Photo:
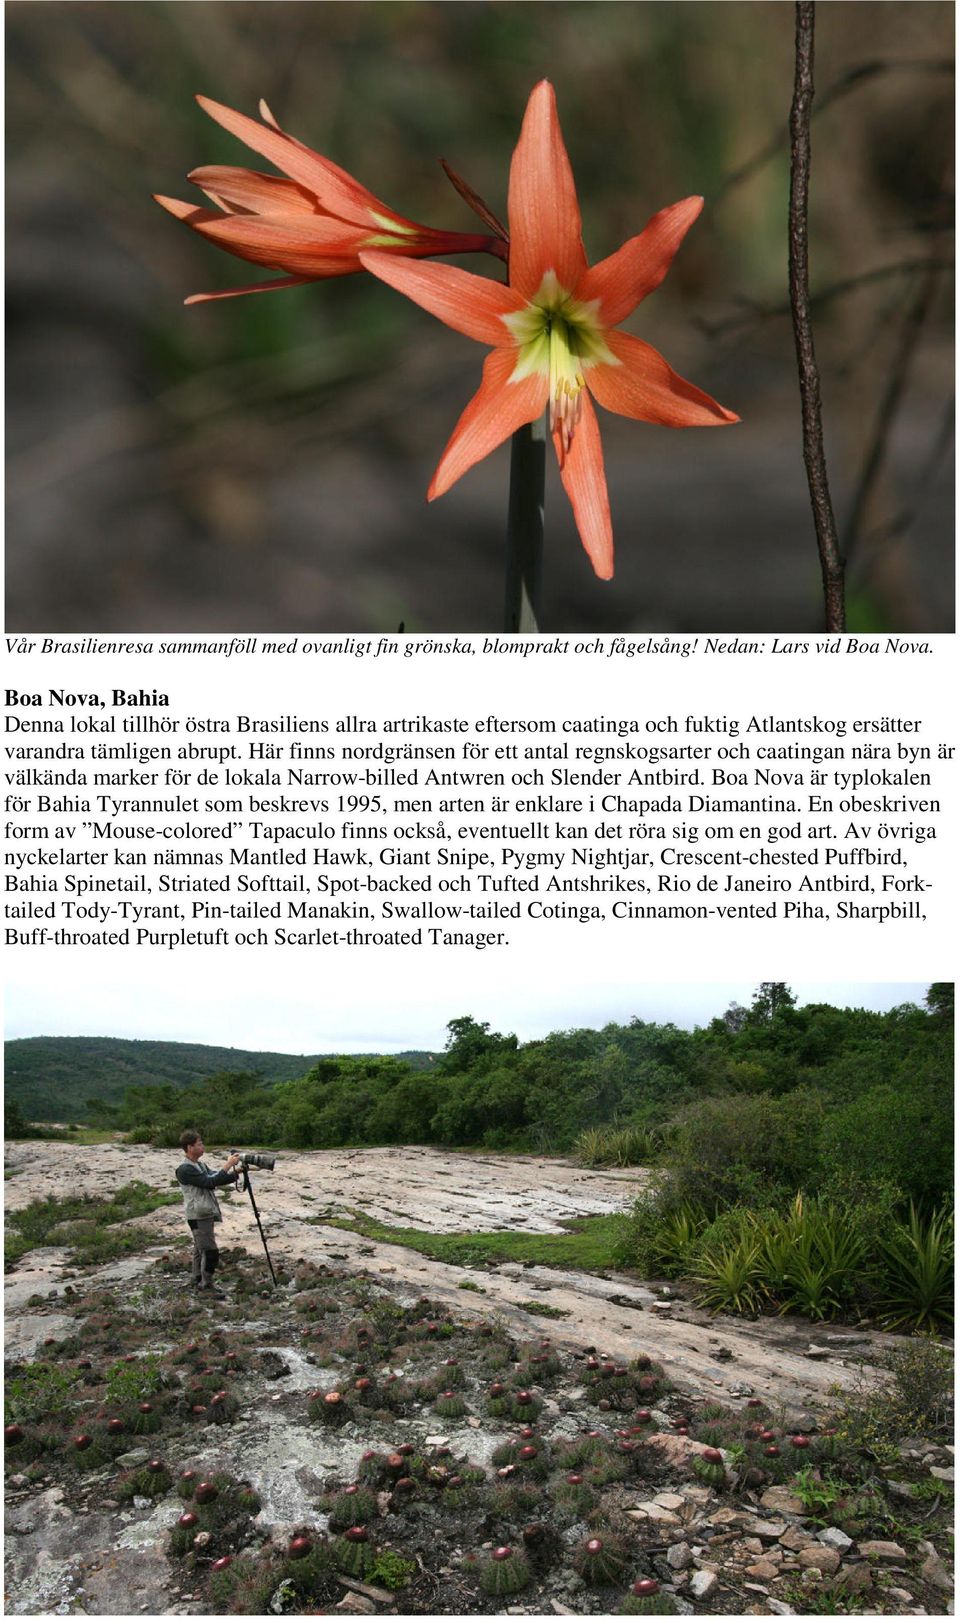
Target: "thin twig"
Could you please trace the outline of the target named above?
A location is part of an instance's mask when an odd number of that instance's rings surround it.
[[[827,285],[810,296],[810,311],[820,310],[835,299],[844,297],[865,287],[895,277],[929,269],[933,264],[942,269],[946,261],[925,256],[875,268]],[[793,313],[790,300],[767,304],[742,298],[740,311],[717,320],[695,319],[695,325],[709,337],[723,337],[747,328],[756,322],[782,317]]]
[[[934,301],[939,275],[943,265],[934,260],[930,264],[907,311],[891,365],[885,389],[878,408],[870,440],[845,528],[843,553],[848,564],[861,536],[864,519],[885,457],[892,429],[905,392],[919,340]]]
[[[903,71],[930,74],[948,74],[953,72],[953,62],[947,57],[904,62],[877,60],[863,63],[849,69],[823,93],[812,116],[819,116],[831,105],[851,91],[885,74]],[[710,200],[713,208],[732,190],[751,177],[779,154],[787,142],[787,131],[780,130],[749,159],[725,179]]]
[[[813,72],[815,0],[796,0],[796,62],[794,92],[790,117],[791,163],[789,219],[789,266],[790,292],[798,365],[802,415],[803,451],[821,565],[826,631],[845,630],[843,561],[839,549],[824,452],[819,380],[810,315],[808,265],[808,204],[810,169],[810,119],[814,88]]]

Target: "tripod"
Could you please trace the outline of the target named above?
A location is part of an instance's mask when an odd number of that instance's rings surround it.
[[[278,1286],[277,1280],[254,1195],[248,1165],[242,1162],[242,1179],[240,1184],[243,1190],[248,1194],[252,1210],[260,1235],[274,1288]]]

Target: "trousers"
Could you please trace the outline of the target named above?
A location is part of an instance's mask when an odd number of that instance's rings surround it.
[[[215,1235],[215,1221],[213,1216],[189,1221],[194,1243],[192,1259],[193,1282],[201,1287],[213,1287],[213,1276],[219,1261],[219,1252]]]

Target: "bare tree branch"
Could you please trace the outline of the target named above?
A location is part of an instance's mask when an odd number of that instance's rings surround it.
[[[935,264],[939,269],[948,267],[947,261],[928,256],[877,267],[827,285],[810,296],[810,312],[823,308],[835,299],[846,296],[867,286],[892,278],[930,269]],[[789,299],[767,304],[741,297],[739,312],[714,320],[694,317],[694,324],[709,337],[724,337],[748,328],[755,323],[792,314],[792,305]]]
[[[791,158],[789,221],[789,266],[790,292],[798,365],[802,414],[803,450],[821,564],[826,630],[845,630],[844,567],[839,548],[824,453],[819,379],[809,307],[808,246],[808,204],[810,169],[810,120],[814,89],[813,69],[815,0],[796,0],[796,58],[794,92],[790,118]]]

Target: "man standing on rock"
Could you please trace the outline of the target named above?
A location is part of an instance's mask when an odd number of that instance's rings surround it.
[[[203,1162],[204,1144],[198,1132],[189,1129],[181,1135],[180,1144],[185,1156],[175,1173],[184,1198],[186,1218],[194,1238],[192,1285],[215,1297],[226,1297],[214,1284],[214,1275],[220,1259],[214,1230],[216,1223],[222,1221],[221,1209],[213,1188],[235,1184],[239,1177],[240,1154],[231,1153],[222,1170],[213,1171]]]

